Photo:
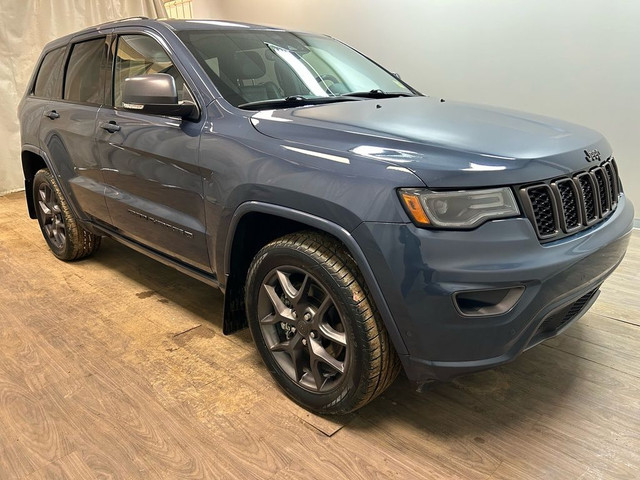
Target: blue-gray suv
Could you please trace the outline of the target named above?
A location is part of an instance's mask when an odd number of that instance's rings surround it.
[[[136,18],[100,25],[53,41],[45,47],[19,108],[26,196],[30,217],[38,219],[44,237],[56,258],[78,260],[96,251],[105,235],[224,291],[224,333],[249,326],[261,357],[278,384],[296,402],[319,413],[346,413],[365,405],[388,387],[402,368],[417,386],[506,363],[538,343],[563,331],[593,304],[602,283],[623,259],[632,227],[633,207],[623,193],[618,167],[606,139],[593,130],[549,118],[427,97],[365,56],[332,38],[252,25],[214,21],[158,21]]]

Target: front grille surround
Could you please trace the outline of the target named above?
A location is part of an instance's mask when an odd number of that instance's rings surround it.
[[[574,174],[534,184],[521,186],[519,192],[524,212],[531,222],[541,243],[553,241],[578,232],[604,220],[616,209],[621,191],[617,166],[614,159],[611,157],[599,165]]]
[[[579,200],[579,192],[575,182],[569,178],[564,178],[551,183],[551,189],[555,195],[557,204],[559,207],[559,218],[562,231],[569,233],[579,231],[583,223],[583,212]]]

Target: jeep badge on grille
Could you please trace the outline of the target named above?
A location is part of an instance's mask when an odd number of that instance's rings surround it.
[[[586,161],[589,162],[600,161],[601,159],[601,155],[599,151],[600,150],[594,149],[594,150],[587,151],[589,150],[584,150],[585,156]]]

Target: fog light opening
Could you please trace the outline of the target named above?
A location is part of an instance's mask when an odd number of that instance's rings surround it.
[[[524,285],[506,288],[465,291],[461,291],[454,293],[453,297],[455,306],[459,313],[464,316],[483,316],[500,315],[508,312],[514,307],[521,297],[525,289]]]

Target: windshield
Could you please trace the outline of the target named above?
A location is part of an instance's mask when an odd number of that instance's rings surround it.
[[[381,98],[393,96],[411,96],[417,93],[400,80],[348,46],[328,37],[279,31],[256,30],[250,31],[187,31],[178,32],[181,39],[191,51],[210,77],[224,98],[234,106],[248,109],[281,108],[308,103],[321,103],[368,98]]]

